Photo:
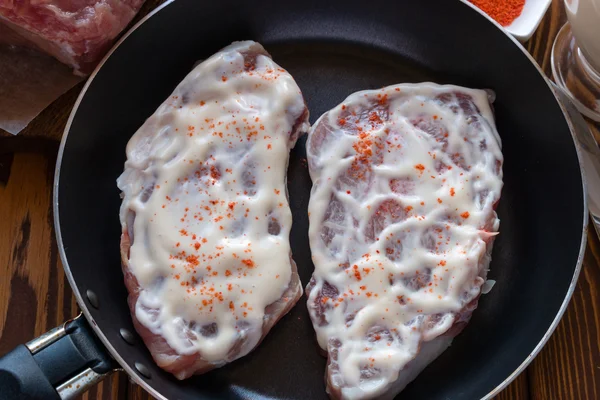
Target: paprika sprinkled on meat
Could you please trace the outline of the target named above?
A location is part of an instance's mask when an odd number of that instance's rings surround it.
[[[290,150],[299,136],[308,129],[308,113],[299,88],[288,73],[273,62],[262,46],[253,42],[238,42],[224,49],[199,65],[184,79],[170,96],[133,136],[128,144],[125,171],[117,182],[124,195],[121,211],[123,231],[121,242],[123,267],[134,324],[158,365],[181,379],[221,366],[247,354],[261,341],[278,319],[290,310],[302,293],[295,264],[291,258],[289,239],[291,216],[285,186],[286,169]]]
[[[500,224],[494,211],[502,186],[500,139],[496,131],[487,93],[483,91],[426,83],[415,85],[400,85],[352,94],[340,105],[320,117],[310,130],[307,145],[307,159],[313,186],[309,206],[309,237],[315,270],[307,289],[309,312],[321,347],[328,352],[327,389],[332,398],[365,399],[394,396],[425,366],[444,350],[460,329],[452,327],[468,322],[487,274],[492,240]]]

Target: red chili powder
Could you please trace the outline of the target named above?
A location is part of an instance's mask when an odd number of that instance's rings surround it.
[[[503,26],[508,26],[521,14],[526,0],[471,0],[469,1]]]

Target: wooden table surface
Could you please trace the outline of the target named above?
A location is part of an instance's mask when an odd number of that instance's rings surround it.
[[[70,111],[81,88],[80,84],[58,99],[44,111],[19,136],[13,137],[0,130],[0,356],[15,346],[43,333],[78,314],[78,307],[64,274],[58,254],[52,220],[51,199],[54,167],[60,139]],[[546,346],[528,368],[496,398],[509,400],[583,399],[590,400],[600,399],[600,242],[590,223],[587,249],[578,285],[565,315]],[[546,74],[551,75],[550,56],[553,40],[566,18],[561,0],[553,0],[552,5],[534,36],[525,46],[541,66]],[[114,375],[83,396],[83,399],[150,399],[149,395],[130,381],[124,373]],[[159,4],[163,0],[148,0],[138,18]],[[593,132],[600,140],[600,126],[590,123]]]

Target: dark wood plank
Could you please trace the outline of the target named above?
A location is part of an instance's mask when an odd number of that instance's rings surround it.
[[[504,390],[497,396],[494,398],[497,400],[529,400],[530,398],[528,378],[526,373],[522,373]]]
[[[137,385],[132,381],[131,380],[128,389],[128,399],[131,400],[152,400],[155,398],[149,394],[139,386]]]

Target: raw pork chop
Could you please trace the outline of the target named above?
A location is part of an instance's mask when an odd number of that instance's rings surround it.
[[[181,379],[219,367],[245,355],[255,348],[277,321],[290,310],[303,292],[291,253],[289,237],[292,219],[287,197],[286,172],[290,149],[308,128],[308,112],[300,90],[290,74],[273,62],[262,46],[254,42],[237,42],[222,50],[199,65],[182,81],[171,95],[132,137],[128,144],[125,170],[117,182],[124,195],[120,215],[123,228],[121,242],[122,262],[134,324],[159,366]]]
[[[465,326],[477,304],[488,269],[493,238],[500,223],[494,210],[502,187],[502,159],[500,140],[495,128],[487,92],[425,83],[417,85],[400,85],[355,93],[319,119],[310,131],[307,146],[310,173],[314,184],[309,205],[310,225],[309,235],[315,270],[307,289],[309,311],[321,347],[328,352],[327,390],[331,397],[348,399],[391,398],[450,345],[451,340]]]
[[[4,37],[0,38],[0,43],[8,44],[25,45],[44,51],[73,68],[76,73],[83,74],[89,73],[111,45],[112,41],[132,19],[141,7],[145,0],[0,0],[0,24],[4,24],[14,31],[15,35],[9,35],[0,27]]]

